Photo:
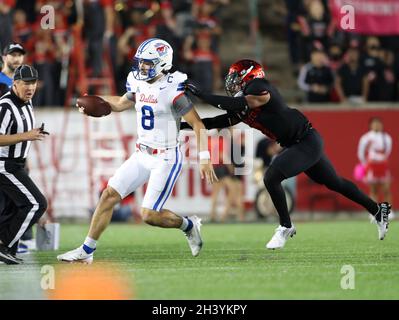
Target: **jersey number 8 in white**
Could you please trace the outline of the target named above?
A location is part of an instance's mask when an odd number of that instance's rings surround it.
[[[142,112],[142,117],[141,121],[143,129],[148,130],[152,130],[154,127],[154,114],[153,110],[150,106],[144,105],[141,110]]]

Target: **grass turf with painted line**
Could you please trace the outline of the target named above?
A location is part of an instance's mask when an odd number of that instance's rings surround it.
[[[197,258],[192,257],[186,240],[182,232],[178,230],[156,228],[143,225],[110,225],[99,243],[95,256],[95,263],[111,262],[119,266],[125,276],[135,283],[135,290],[137,299],[399,299],[399,238],[395,221],[391,224],[389,232],[385,240],[378,240],[376,226],[364,221],[339,221],[331,222],[296,223],[298,234],[288,241],[285,249],[272,251],[265,249],[265,244],[271,237],[276,226],[268,224],[231,224],[203,225],[202,232],[205,247]],[[89,226],[75,225],[61,225],[61,247],[59,252],[64,252],[81,245]],[[342,276],[341,271],[342,265],[352,265],[355,270],[355,290],[343,290],[340,285]],[[35,257],[40,264],[57,264],[56,258],[57,252],[38,252]]]

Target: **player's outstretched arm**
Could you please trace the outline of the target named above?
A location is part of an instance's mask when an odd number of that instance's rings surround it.
[[[192,127],[195,133],[197,140],[197,145],[199,150],[200,168],[201,177],[202,179],[206,178],[207,182],[211,184],[218,180],[212,165],[208,148],[208,141],[205,127],[198,114],[194,108],[193,108],[183,116],[184,120]]]
[[[229,127],[234,125],[240,122],[241,120],[233,115],[229,114],[222,114],[224,115],[220,115],[213,118],[205,118],[201,119],[206,129],[210,130],[213,129],[220,129]],[[180,125],[180,129],[192,129],[192,127],[186,122],[182,122]]]
[[[101,98],[108,102],[111,106],[111,108],[113,112],[121,112],[131,108],[135,105],[135,95],[130,92],[126,92],[122,97],[118,96],[101,96]]]
[[[248,95],[235,97],[231,97],[209,94],[203,93],[199,88],[194,85],[190,83],[185,83],[185,90],[190,92],[208,104],[220,109],[233,112],[239,112],[244,111],[250,109],[257,108],[267,103],[270,99],[270,93],[266,91],[260,93],[256,95]]]

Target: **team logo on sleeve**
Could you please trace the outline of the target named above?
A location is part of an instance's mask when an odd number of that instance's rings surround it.
[[[160,56],[163,56],[167,54],[169,48],[168,47],[168,46],[162,43],[157,43],[159,44],[155,44],[156,51],[157,51]]]

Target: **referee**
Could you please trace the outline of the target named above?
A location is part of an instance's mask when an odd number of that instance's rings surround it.
[[[40,219],[47,207],[46,199],[28,175],[24,168],[26,158],[32,141],[44,139],[46,132],[41,128],[35,128],[35,121],[31,99],[34,95],[37,87],[38,73],[32,66],[22,65],[15,70],[12,89],[0,98],[0,188],[14,203],[15,211],[0,216],[0,261],[9,264],[19,264],[23,261],[15,256],[19,240],[26,230]]]

